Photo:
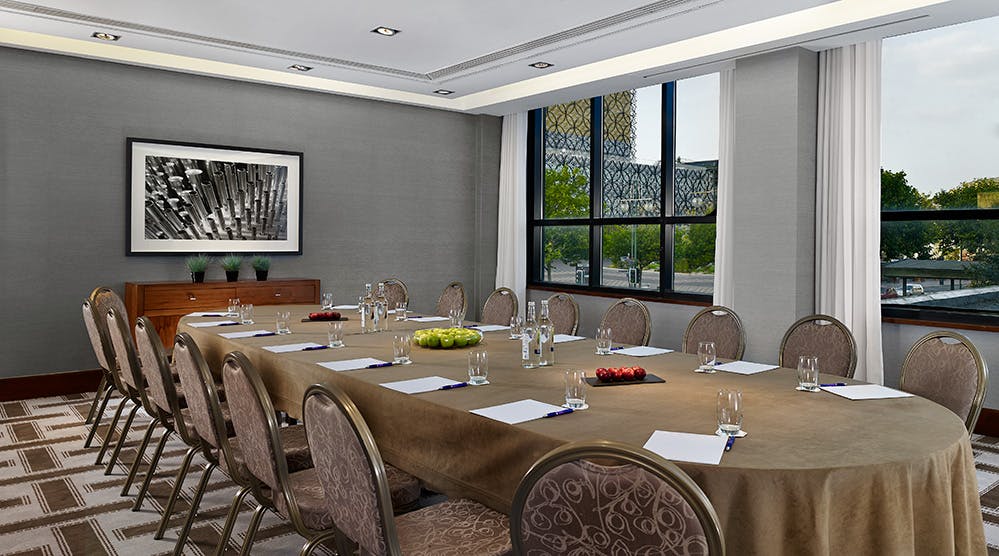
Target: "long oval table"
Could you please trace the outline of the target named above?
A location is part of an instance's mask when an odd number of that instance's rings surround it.
[[[242,330],[274,329],[274,308],[257,307],[255,325],[195,328],[188,323],[218,318],[184,317],[179,330],[192,334],[210,364],[217,368],[226,353],[239,349],[258,367],[277,407],[300,417],[303,394],[312,383],[333,383],[345,390],[358,405],[388,462],[423,479],[429,487],[452,496],[468,496],[506,513],[523,473],[544,453],[566,442],[590,439],[611,439],[642,447],[655,430],[710,434],[716,429],[715,400],[719,388],[740,388],[744,394],[746,436],[716,466],[677,462],[704,490],[719,515],[730,554],[984,554],[986,549],[971,445],[962,421],[944,407],[919,397],[854,402],[830,393],[798,393],[793,369],[779,369],[749,376],[721,372],[710,375],[695,373],[696,356],[678,353],[639,358],[622,355],[596,356],[592,339],[557,344],[557,365],[531,371],[520,366],[519,342],[510,340],[506,331],[485,333],[480,348],[489,352],[489,385],[409,395],[381,387],[380,383],[436,375],[456,380],[467,380],[467,349],[433,350],[413,346],[413,364],[336,373],[316,364],[320,362],[365,357],[391,361],[393,333],[437,327],[448,323],[390,322],[391,331],[360,335],[356,312],[345,311],[346,348],[275,354],[262,347],[310,341],[326,344],[327,322],[298,322],[316,306],[281,306],[293,314],[292,335],[229,340],[218,334]],[[530,398],[553,404],[563,403],[563,371],[629,365],[640,365],[667,381],[663,384],[588,388],[589,410],[511,425],[474,415],[469,410]],[[824,383],[843,380],[823,375]]]

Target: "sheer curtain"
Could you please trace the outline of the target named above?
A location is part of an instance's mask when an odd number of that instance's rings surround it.
[[[518,297],[521,307],[526,307],[526,255],[527,141],[528,123],[527,112],[503,116],[502,126],[498,219],[498,241],[497,254],[496,287],[507,287],[513,290]]]
[[[735,69],[728,69],[720,71],[719,151],[718,172],[718,188],[716,206],[716,236],[713,304],[731,307],[734,301],[734,278],[732,268],[733,254],[732,249],[734,232],[733,223],[732,201],[734,145],[735,83]]]
[[[840,319],[852,331],[857,341],[858,363],[856,378],[878,384],[883,383],[883,369],[880,300],[880,159],[881,41],[872,41],[819,52],[819,88],[816,216],[816,310]]]

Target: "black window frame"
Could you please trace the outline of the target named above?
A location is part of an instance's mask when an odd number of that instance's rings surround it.
[[[713,295],[673,290],[675,226],[687,224],[716,224],[717,208],[704,216],[675,216],[674,186],[676,153],[676,81],[662,83],[662,100],[660,200],[660,212],[658,216],[602,217],[603,188],[603,97],[591,97],[590,102],[590,209],[588,217],[558,218],[542,218],[544,179],[544,129],[547,107],[529,111],[527,178],[528,182],[527,203],[527,286],[573,292],[597,294],[614,297],[632,297],[647,300],[701,304],[712,303]],[[648,224],[660,226],[660,281],[658,290],[615,287],[600,285],[602,264],[602,226]],[[541,280],[543,263],[542,228],[552,226],[585,226],[589,228],[589,279],[586,285]]]

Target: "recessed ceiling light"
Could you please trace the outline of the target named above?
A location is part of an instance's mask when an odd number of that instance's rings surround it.
[[[454,91],[443,89],[439,89],[434,91],[435,94],[444,95],[449,95],[454,93]]]
[[[305,72],[309,71],[313,69],[313,67],[303,65],[299,64],[294,64],[290,66],[287,68],[296,71]]]
[[[379,26],[372,30],[371,32],[384,36],[393,36],[401,32],[399,30],[383,26]]]
[[[113,34],[104,32],[94,32],[91,36],[94,38],[106,41],[118,41],[121,37],[118,35]]]
[[[537,69],[546,69],[552,67],[554,64],[547,62],[539,61],[528,65]]]

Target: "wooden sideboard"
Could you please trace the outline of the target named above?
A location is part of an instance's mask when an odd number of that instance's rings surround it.
[[[278,279],[264,281],[208,282],[203,283],[181,282],[126,282],[125,287],[125,302],[130,322],[134,323],[138,316],[146,316],[152,321],[166,348],[172,347],[180,317],[195,311],[225,310],[230,298],[238,297],[242,303],[261,305],[308,303],[320,303],[320,279]]]

